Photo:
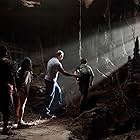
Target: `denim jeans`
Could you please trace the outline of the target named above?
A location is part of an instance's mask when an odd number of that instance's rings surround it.
[[[50,114],[54,113],[59,110],[62,106],[62,94],[61,89],[57,82],[55,81],[51,81],[45,80],[46,86],[46,93],[45,106],[44,104],[45,110],[44,109],[45,113],[46,114],[50,113]]]

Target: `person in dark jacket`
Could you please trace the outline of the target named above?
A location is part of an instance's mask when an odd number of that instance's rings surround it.
[[[1,45],[0,48],[0,111],[2,112],[3,116],[3,127],[2,134],[5,134],[9,135],[14,133],[8,128],[8,123],[10,115],[10,113],[14,113],[13,96],[13,94],[16,90],[15,80],[14,77],[12,61],[8,58],[8,51],[6,47],[7,46]]]
[[[80,112],[83,112],[85,109],[86,104],[87,100],[87,98],[89,86],[92,86],[93,85],[94,75],[92,68],[87,64],[87,60],[86,58],[82,58],[80,61],[80,66],[77,67],[75,72],[79,75],[79,79],[78,77],[77,81],[78,79],[79,89],[81,93],[80,108]]]

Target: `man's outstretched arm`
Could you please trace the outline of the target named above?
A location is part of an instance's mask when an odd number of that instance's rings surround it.
[[[59,72],[66,76],[72,76],[76,78],[78,78],[78,75],[77,74],[73,74],[68,72],[63,69],[65,68],[59,67]]]

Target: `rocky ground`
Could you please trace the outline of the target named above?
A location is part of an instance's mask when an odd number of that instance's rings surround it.
[[[40,120],[38,115],[31,113],[26,113],[25,118],[26,122],[28,122],[33,125],[32,126],[24,129],[17,129],[13,128],[13,131],[17,134],[12,136],[2,135],[0,133],[0,140],[46,140],[86,140],[86,137],[84,137],[84,134],[87,133],[89,127],[85,127],[87,126],[85,122],[87,122],[88,123],[91,117],[91,115],[93,119],[96,114],[93,112],[97,112],[95,110],[99,111],[99,115],[100,113],[102,114],[106,112],[106,110],[103,106],[105,105],[100,102],[98,104],[97,102],[97,107],[88,111],[85,112],[79,116],[75,117],[73,111],[77,108],[73,107],[71,108],[72,112],[69,112],[69,109],[66,116],[60,116],[51,120],[45,119],[47,120]],[[124,132],[120,134],[113,134],[111,129],[111,127],[109,131],[112,133],[106,135],[105,138],[103,138],[97,139],[93,137],[93,140],[139,140],[140,138],[140,130],[136,130],[133,126],[129,131],[124,133]],[[105,126],[103,124],[104,120],[101,119],[101,124],[100,123],[96,123],[103,126]],[[99,130],[97,125],[96,127],[95,125],[95,129]],[[99,131],[99,135],[101,132],[101,136],[103,131]],[[100,111],[101,108],[101,113]],[[2,129],[1,127],[0,130]]]
[[[47,119],[45,120],[41,120],[37,117],[40,117],[32,114],[30,114],[30,117],[26,116],[25,119],[31,126],[23,129],[18,129],[14,127],[16,126],[11,125],[10,127],[12,128],[15,133],[15,135],[11,135],[9,136],[0,134],[0,140],[33,140],[65,140],[69,140],[70,136],[71,138],[71,133],[67,128],[67,121],[69,124],[70,120],[71,119],[60,119],[56,118],[51,120]],[[1,130],[2,130],[2,126],[0,129]]]
[[[40,140],[38,139],[45,140],[139,140],[140,138],[140,129],[139,131],[140,126],[139,101],[140,101],[139,96],[131,96],[134,94],[127,94],[127,74],[126,72],[127,68],[125,64],[119,71],[114,72],[111,76],[91,88],[89,92],[90,96],[88,97],[87,110],[81,114],[79,114],[79,107],[75,105],[68,106],[63,110],[59,116],[53,119],[40,120],[40,118],[38,114],[41,109],[42,104],[40,104],[41,100],[44,100],[44,96],[42,88],[33,87],[31,91],[31,97],[28,98],[28,102],[26,107],[25,116],[24,120],[30,124],[31,126],[27,128],[23,129],[16,129],[11,126],[16,134],[11,136],[0,135],[1,140],[7,139],[12,140]],[[138,106],[135,104],[131,105],[134,101],[138,102]],[[96,106],[94,105],[96,101]]]

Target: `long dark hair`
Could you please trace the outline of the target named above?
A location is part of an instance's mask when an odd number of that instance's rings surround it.
[[[18,89],[22,83],[24,79],[25,70],[26,71],[32,71],[32,62],[30,58],[26,57],[25,57],[22,63],[20,68],[17,73],[18,73],[17,84]]]
[[[27,70],[32,71],[32,62],[30,58],[26,57],[25,57],[21,65],[21,70],[22,68],[25,72]]]

